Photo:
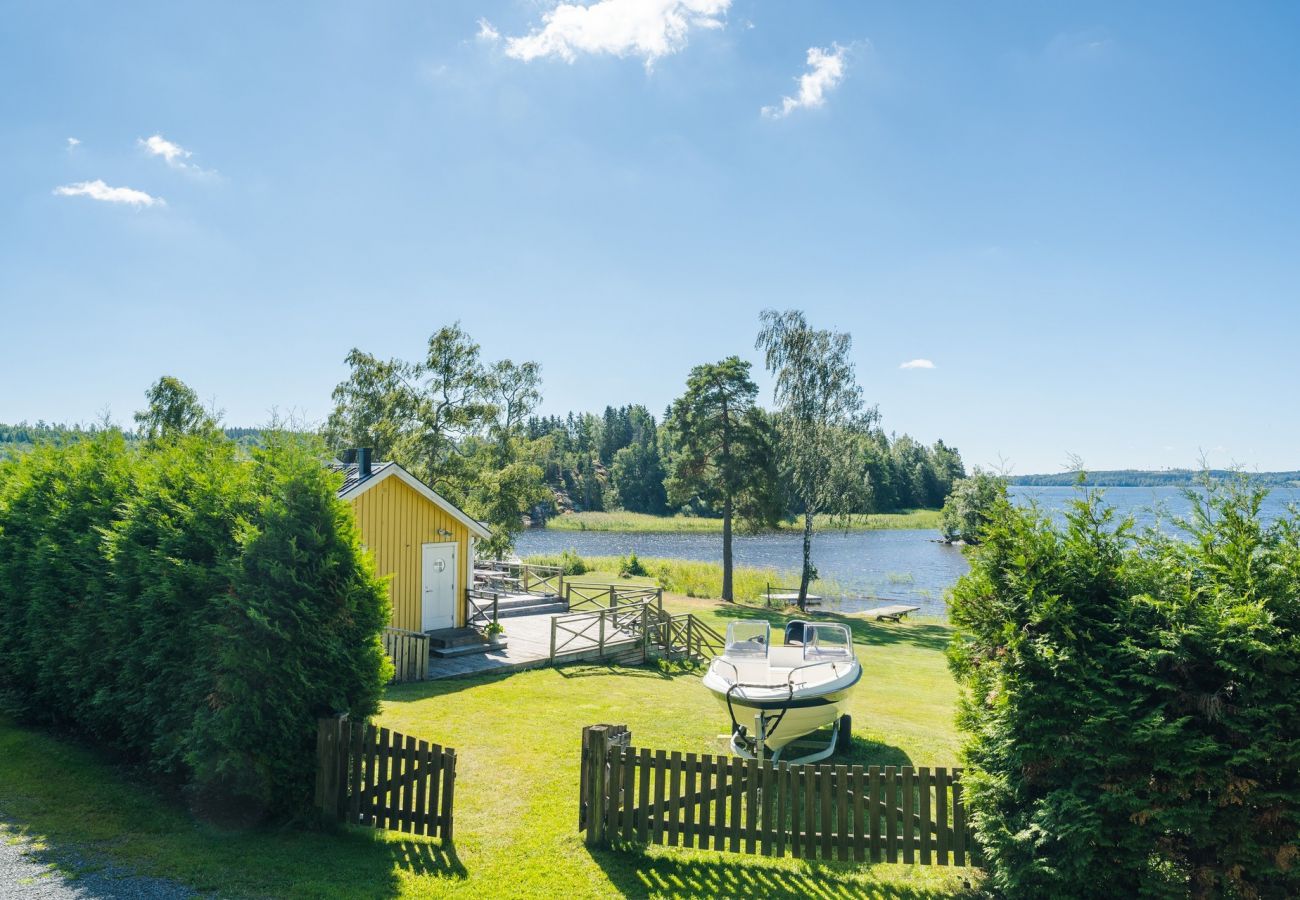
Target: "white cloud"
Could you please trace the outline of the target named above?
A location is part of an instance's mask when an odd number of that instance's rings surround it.
[[[933,369],[937,368],[934,362],[928,359],[918,358],[900,364],[899,369]]]
[[[66,138],[67,144],[68,149],[70,150],[76,147],[81,144],[81,140],[77,138],[73,137]]]
[[[185,172],[190,175],[206,179],[215,177],[218,173],[214,170],[205,170],[196,164],[186,161],[192,156],[192,152],[171,141],[164,138],[158,133],[147,138],[137,140],[137,144],[152,156],[161,157],[171,168]]]
[[[484,18],[480,18],[477,23],[479,27],[477,34],[477,39],[494,43],[500,40],[501,36],[499,32],[489,21]]]
[[[171,166],[178,168],[188,168],[189,166],[184,160],[191,156],[191,152],[186,150],[177,144],[165,139],[158,133],[146,139],[138,139],[137,143],[152,155],[162,157]]]
[[[572,63],[580,53],[641,57],[649,68],[657,59],[679,52],[686,46],[689,33],[694,29],[716,29],[724,27],[724,16],[732,0],[599,0],[593,4],[561,3],[543,15],[543,25],[526,36],[507,38],[506,55],[526,62],[552,55]]]
[[[797,97],[784,96],[779,106],[765,106],[761,111],[764,116],[771,118],[783,118],[796,109],[822,107],[825,103],[826,94],[843,80],[846,62],[847,48],[834,43],[830,49],[811,47],[807,53],[808,72],[799,77],[799,91]]]
[[[152,196],[145,192],[127,187],[110,187],[104,181],[96,180],[65,185],[55,188],[54,194],[60,196],[85,196],[98,201],[125,204],[137,207],[165,206],[165,201],[161,198]]]

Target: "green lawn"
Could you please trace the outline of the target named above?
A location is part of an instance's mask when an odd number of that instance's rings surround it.
[[[229,834],[195,824],[185,811],[89,752],[67,742],[0,721],[0,814],[26,824],[47,845],[128,864],[145,873],[171,877],[200,889],[236,896],[345,897],[437,896],[510,897],[708,896],[821,897],[939,897],[959,891],[970,870],[757,859],[709,852],[652,848],[643,853],[589,852],[576,829],[579,747],[582,726],[601,722],[629,724],[639,746],[716,753],[725,717],[699,683],[698,672],[677,668],[581,666],[393,687],[384,703],[380,721],[387,727],[458,748],[455,849],[444,849],[434,840],[359,829],[310,833],[290,829]],[[846,618],[852,625],[866,673],[853,701],[855,763],[954,765],[958,738],[952,722],[956,689],[943,660],[948,627],[927,621],[894,626]],[[670,596],[665,605],[675,612],[694,611],[720,629],[733,616],[771,615],[760,610]]]
[[[545,527],[552,530],[632,532],[721,532],[723,521],[719,518],[692,517],[679,515],[663,516],[620,511],[616,512],[572,512],[548,520]],[[917,509],[898,512],[855,516],[848,528],[852,530],[903,529],[939,530],[941,522],[940,510]],[[838,530],[828,516],[817,516],[815,523],[817,530],[828,531]],[[779,529],[785,531],[802,531],[802,521],[781,523]]]

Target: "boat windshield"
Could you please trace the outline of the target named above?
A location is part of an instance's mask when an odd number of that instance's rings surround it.
[[[824,623],[810,623],[806,627],[803,655],[806,663],[850,660],[854,658],[853,648],[850,633],[844,625]]]
[[[728,624],[725,653],[725,657],[732,659],[766,659],[770,643],[770,624],[764,620],[737,620]]]

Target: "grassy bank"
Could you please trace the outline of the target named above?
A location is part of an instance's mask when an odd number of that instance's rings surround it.
[[[552,530],[575,531],[642,532],[692,532],[713,533],[722,531],[722,519],[681,516],[661,516],[628,512],[573,512],[548,520],[545,527]],[[918,509],[891,513],[871,514],[854,517],[848,530],[860,531],[889,529],[904,530],[936,530],[940,528],[941,514],[939,510]],[[836,530],[836,526],[828,516],[817,516],[816,527],[820,530]],[[777,530],[798,532],[802,530],[802,522],[783,522]]]
[[[721,563],[676,559],[638,558],[641,573],[628,577],[625,568],[630,558],[607,556],[593,556],[581,557],[567,553],[563,557],[551,554],[530,556],[526,561],[534,564],[564,566],[573,581],[620,582],[654,584],[669,592],[692,598],[721,598],[722,568]],[[768,585],[789,587],[799,584],[798,572],[758,567],[733,567],[734,599],[741,601],[756,601],[764,599]],[[833,581],[820,580],[813,583],[811,592],[828,596],[840,596],[846,591]]]
[[[724,896],[925,898],[955,896],[972,871],[915,866],[824,863],[653,847],[642,851],[589,851],[577,829],[579,735],[583,726],[598,722],[628,723],[638,744],[671,750],[717,753],[725,716],[700,685],[698,671],[680,668],[579,666],[397,686],[389,689],[378,721],[387,727],[458,748],[455,847],[427,838],[358,829],[314,832],[286,829],[226,833],[195,823],[183,808],[91,751],[0,719],[0,814],[20,823],[57,858],[71,851],[89,860],[109,860],[227,897],[320,897],[686,897]],[[851,703],[855,735],[850,762],[870,764],[954,765],[958,740],[953,721],[956,690],[945,663],[946,626],[922,622],[886,626],[848,616],[865,672]],[[669,595],[665,605],[674,612],[696,612],[717,629],[737,615],[784,619],[774,613]]]

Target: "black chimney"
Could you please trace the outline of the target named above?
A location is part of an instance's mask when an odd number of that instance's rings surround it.
[[[371,461],[371,448],[357,448],[356,453],[357,474],[358,480],[363,480],[371,476],[372,472]]]

